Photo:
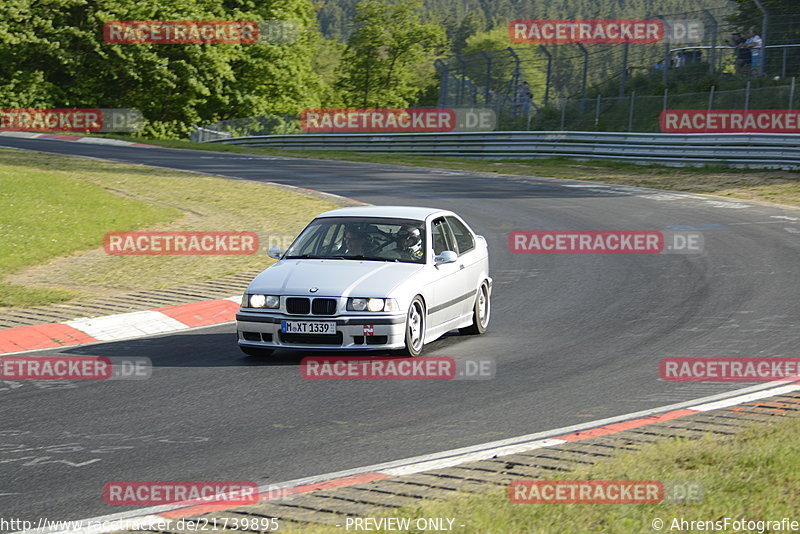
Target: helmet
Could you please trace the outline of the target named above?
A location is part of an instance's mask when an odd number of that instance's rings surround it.
[[[405,226],[398,231],[397,238],[404,247],[411,248],[420,244],[422,240],[421,237],[421,231],[419,228],[412,226]]]

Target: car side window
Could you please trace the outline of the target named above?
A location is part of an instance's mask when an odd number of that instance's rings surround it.
[[[453,250],[448,241],[446,222],[445,222],[444,218],[440,218],[433,221],[432,226],[432,242],[434,254],[438,255],[447,250]]]
[[[474,240],[471,231],[458,219],[451,216],[447,216],[446,219],[454,237],[458,248],[459,255],[463,254],[473,249],[475,246]]]

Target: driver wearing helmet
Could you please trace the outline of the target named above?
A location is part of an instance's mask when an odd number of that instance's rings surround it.
[[[343,245],[342,253],[348,256],[361,256],[367,254],[369,247],[369,240],[364,228],[360,225],[351,225],[346,228]]]
[[[423,257],[424,253],[422,249],[422,234],[421,229],[410,225],[401,227],[396,235],[397,243],[397,248],[403,259],[418,261]]]

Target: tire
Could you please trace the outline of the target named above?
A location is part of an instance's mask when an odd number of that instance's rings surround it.
[[[408,311],[405,325],[405,347],[398,352],[402,355],[416,357],[420,355],[424,346],[426,319],[425,307],[421,297],[418,296],[413,299]]]
[[[469,335],[484,334],[487,330],[490,318],[491,309],[489,288],[488,283],[484,281],[481,285],[476,296],[475,303],[473,307],[473,321],[470,326],[458,329],[460,333]]]
[[[250,356],[259,357],[266,357],[272,355],[275,349],[258,348],[252,347],[240,346],[241,351]]]

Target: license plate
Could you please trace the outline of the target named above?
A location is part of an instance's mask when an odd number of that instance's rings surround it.
[[[282,321],[281,326],[281,333],[306,334],[336,334],[336,322],[305,321]]]

